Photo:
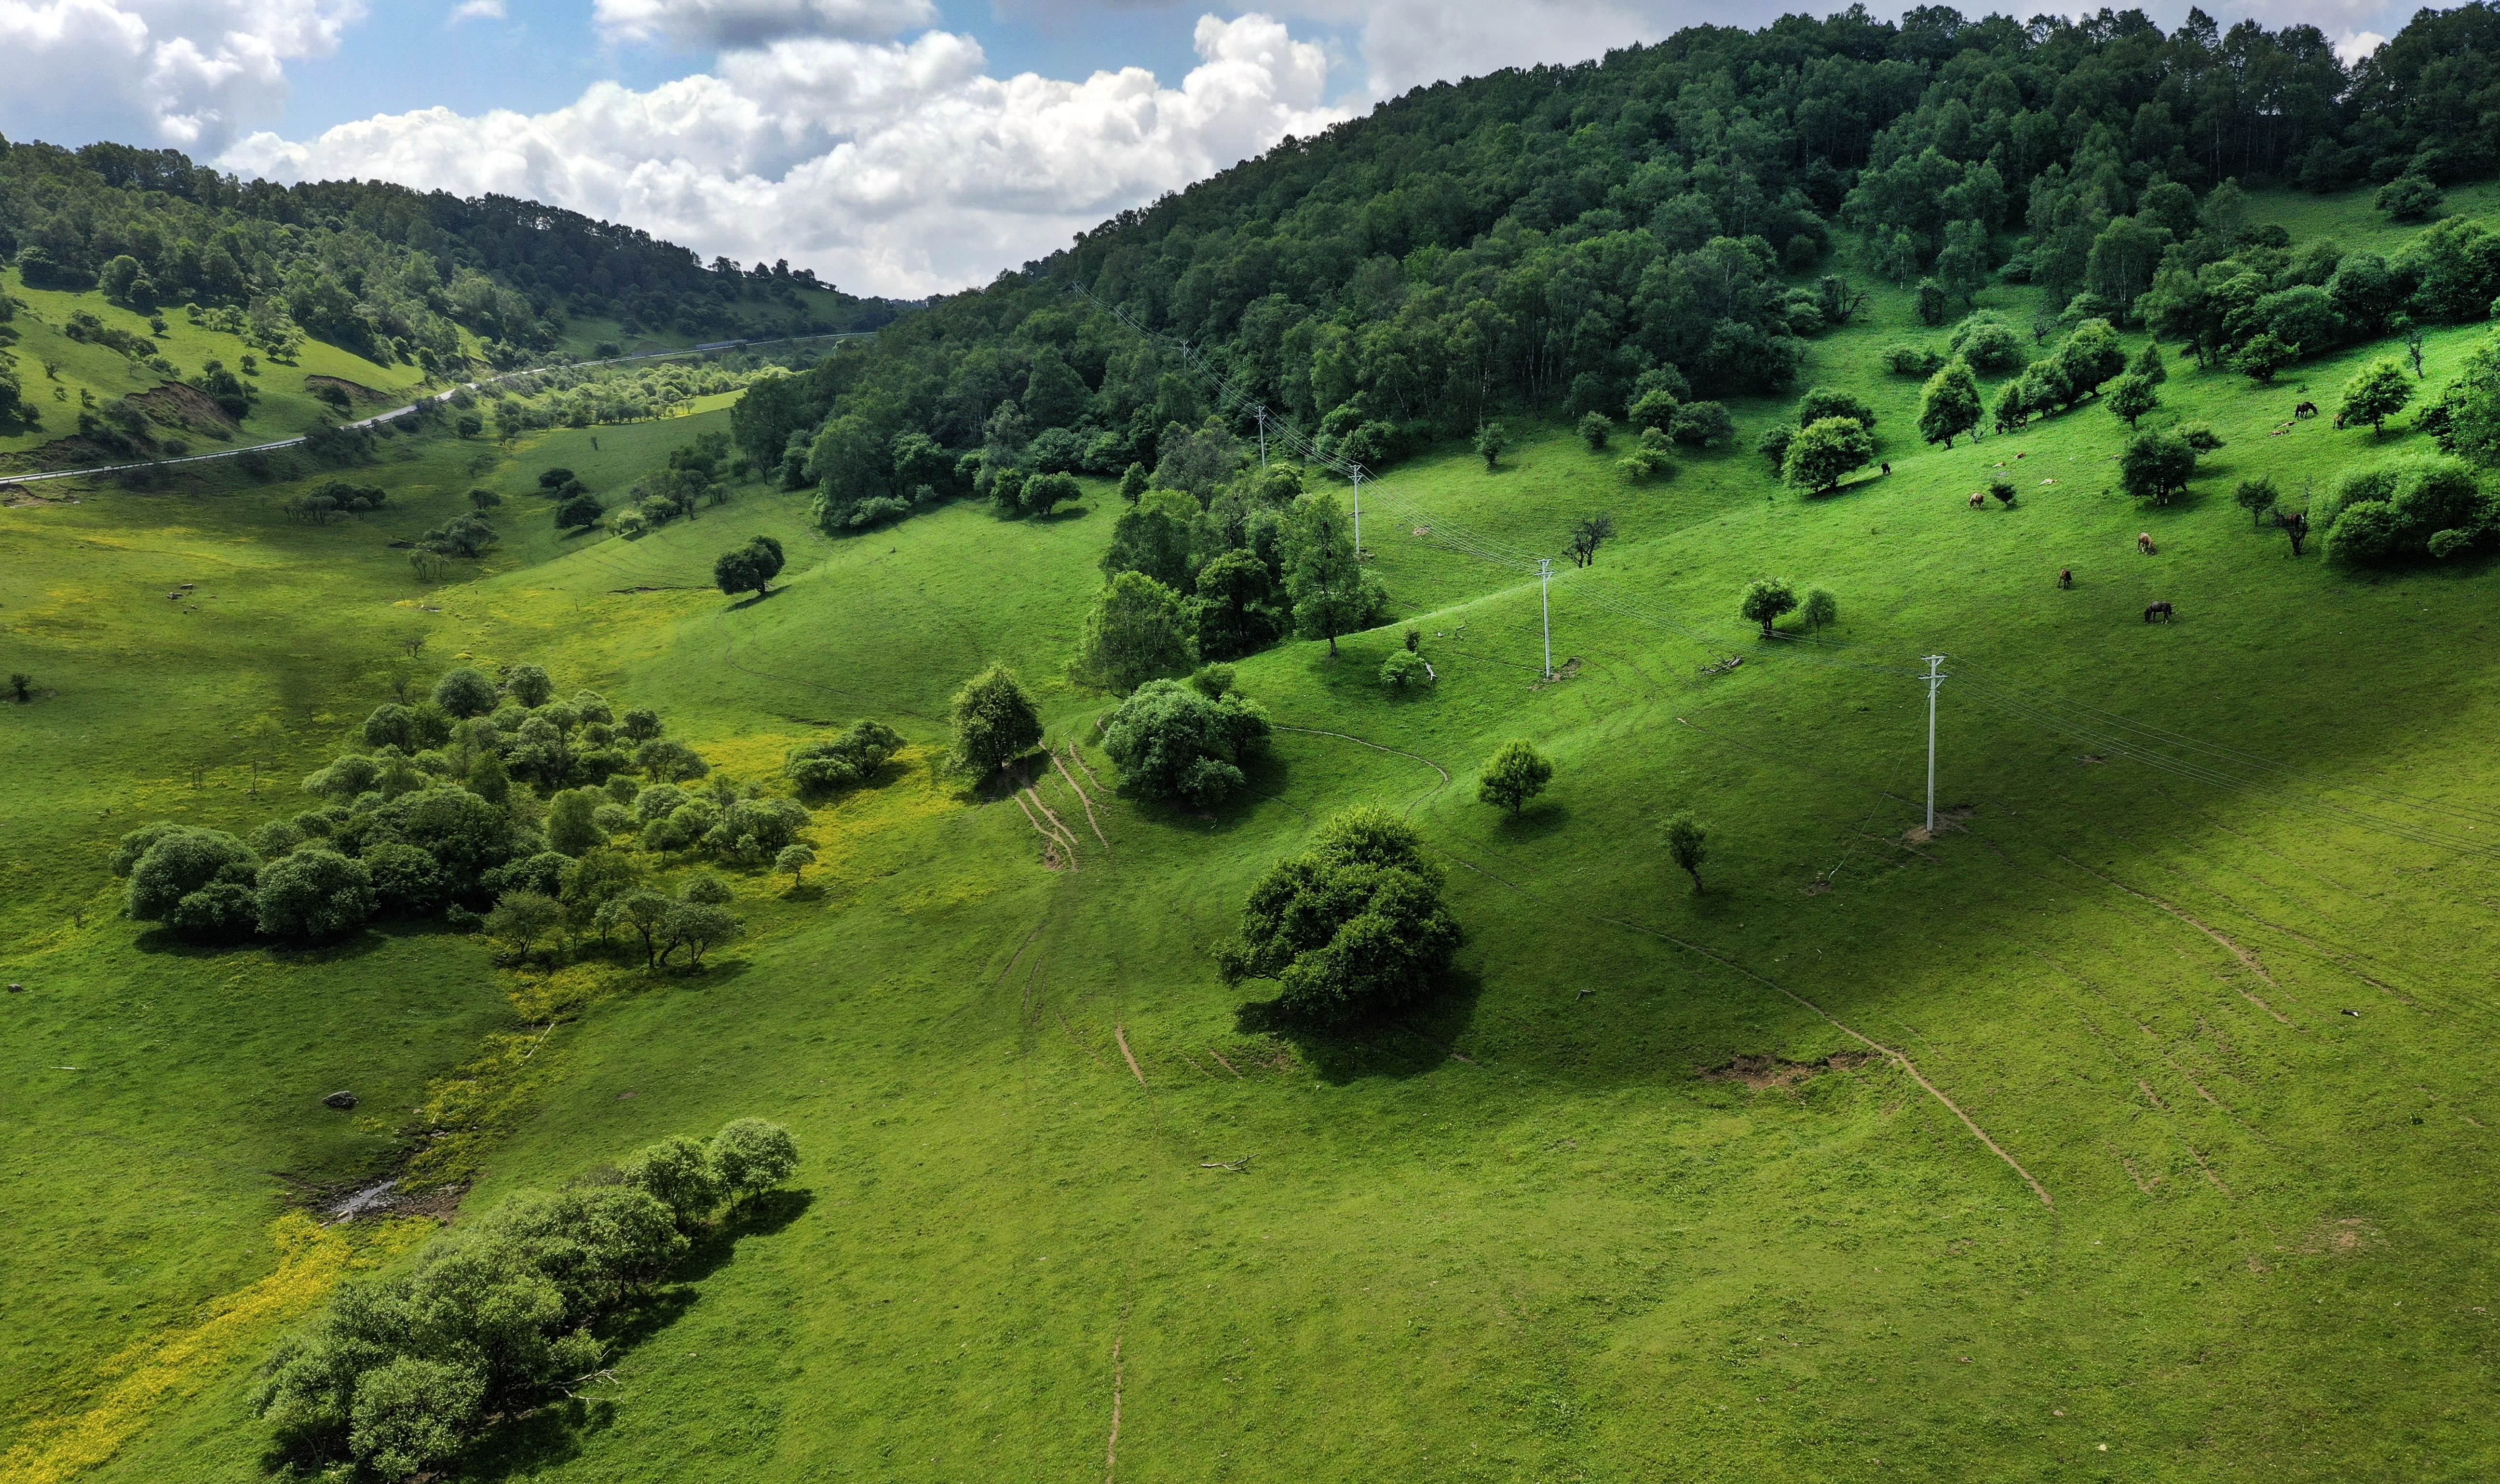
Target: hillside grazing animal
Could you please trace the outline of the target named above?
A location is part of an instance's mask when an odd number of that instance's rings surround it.
[[[1891,467],[1889,462],[1883,462],[1880,467],[1882,474],[1889,475],[1891,471]]]
[[[1985,491],[1975,491],[1969,496],[1968,503],[1970,508],[1983,508],[1987,497]]]
[[[2145,611],[2144,620],[2148,624],[2154,621],[2156,615],[2166,624],[2172,621],[2175,614],[2174,604],[2168,600],[2159,600],[2148,606]]]
[[[2148,556],[2156,554],[2157,549],[2149,532],[2140,532],[2138,538],[2138,545],[2141,553]]]
[[[2319,408],[2316,403],[2309,401],[2302,401],[2295,406],[2295,417],[2301,419],[2311,418],[2319,414]]]
[[[2073,575],[2071,569],[2061,569],[2058,575],[2057,586],[2062,590],[2071,589],[2073,582]]]

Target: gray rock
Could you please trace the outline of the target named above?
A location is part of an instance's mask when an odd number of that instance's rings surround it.
[[[353,1093],[343,1090],[327,1095],[322,1101],[329,1108],[343,1111],[351,1109],[358,1105],[359,1100]]]

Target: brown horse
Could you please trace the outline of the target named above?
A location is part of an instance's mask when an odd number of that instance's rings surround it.
[[[1981,508],[1985,505],[1986,496],[1985,492],[1974,492],[1969,497],[1968,503],[1970,508]]]
[[[2148,556],[2156,554],[2157,548],[2149,532],[2140,532],[2137,539],[2140,552]]]
[[[2073,575],[2071,569],[2061,569],[2058,575],[2057,586],[2061,589],[2071,589],[2073,582]]]
[[[2308,401],[2302,401],[2295,405],[2295,418],[2304,419],[2318,416],[2320,410],[2316,403]]]
[[[2144,615],[2144,621],[2149,624],[2157,616],[2166,624],[2172,621],[2175,615],[2174,604],[2168,600],[2159,600],[2148,606]]]

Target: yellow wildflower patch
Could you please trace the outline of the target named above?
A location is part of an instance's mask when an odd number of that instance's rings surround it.
[[[236,1292],[211,1301],[204,1317],[185,1327],[134,1344],[93,1369],[96,1387],[81,1411],[34,1422],[0,1460],[0,1480],[8,1484],[58,1484],[106,1462],[144,1426],[152,1408],[170,1397],[194,1397],[240,1355],[264,1343],[271,1331],[305,1314],[332,1292],[352,1269],[378,1267],[430,1232],[433,1223],[417,1220],[387,1223],[353,1241],[343,1228],[320,1228],[301,1213],[290,1212],[271,1224],[268,1237],[279,1254],[278,1270]]]

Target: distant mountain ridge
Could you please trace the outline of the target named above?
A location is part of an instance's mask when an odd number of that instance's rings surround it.
[[[617,320],[623,331],[726,340],[873,328],[893,318],[898,305],[842,294],[806,270],[703,261],[692,251],[636,229],[528,201],[493,195],[469,199],[377,181],[326,181],[288,186],[217,173],[176,151],[100,143],[76,149],[0,140],[0,260],[15,261],[29,287],[100,291],[128,307],[198,305],[247,312],[259,337],[276,342],[292,329],[377,361],[444,369],[464,357],[463,328],[489,361],[511,366],[554,351],[571,317]]]

